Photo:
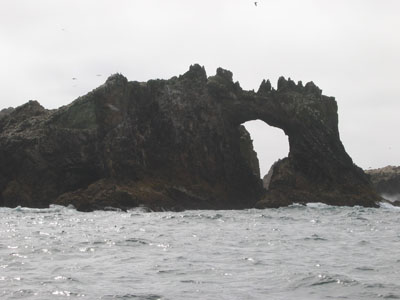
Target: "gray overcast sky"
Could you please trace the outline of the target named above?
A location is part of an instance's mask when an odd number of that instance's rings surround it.
[[[55,108],[68,103],[103,83],[110,74],[120,72],[130,80],[144,81],[155,78],[167,78],[184,73],[193,62],[204,65],[209,75],[213,75],[218,66],[231,70],[244,89],[257,89],[263,77],[275,83],[280,75],[305,82],[313,80],[322,90],[324,94],[336,97],[339,107],[339,128],[344,146],[356,164],[364,168],[400,165],[400,117],[400,0],[258,0],[257,7],[251,0],[204,0],[200,1],[176,0],[0,0],[0,109],[20,105],[31,99],[37,100],[47,108]],[[272,162],[287,155],[288,142],[282,131],[256,121],[246,125],[252,134],[261,164],[261,172],[266,173]]]

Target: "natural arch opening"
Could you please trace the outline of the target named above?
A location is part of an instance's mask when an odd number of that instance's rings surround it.
[[[289,146],[288,137],[284,134],[283,130],[269,125],[264,122],[260,120],[254,120],[243,123],[243,124],[249,133],[253,143],[254,150],[257,154],[259,162],[261,179],[268,173],[268,172],[273,164],[279,159],[287,157],[289,152]]]

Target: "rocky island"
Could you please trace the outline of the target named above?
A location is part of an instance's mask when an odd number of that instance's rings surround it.
[[[385,167],[376,169],[370,169],[365,171],[370,177],[371,181],[377,192],[385,198],[390,201],[395,205],[400,206],[400,166],[389,166],[391,165]]]
[[[110,207],[124,209],[140,206],[155,210],[267,208],[285,206],[295,203],[322,202],[326,204],[375,207],[380,200],[367,175],[354,164],[341,143],[338,128],[337,103],[333,97],[328,97],[312,82],[304,84],[280,77],[276,91],[268,81],[263,80],[257,92],[243,90],[230,71],[219,68],[214,76],[207,77],[205,70],[199,65],[193,65],[185,74],[166,80],[151,80],[147,82],[129,81],[120,74],[111,75],[104,84],[68,105],[55,110],[47,110],[34,100],[14,109],[0,111],[0,206],[46,207],[50,204],[73,205],[79,210],[88,211]],[[254,152],[249,134],[242,125],[244,122],[257,119],[282,130],[288,136],[290,151],[288,157],[275,163],[272,167],[266,184],[260,178],[257,154]]]

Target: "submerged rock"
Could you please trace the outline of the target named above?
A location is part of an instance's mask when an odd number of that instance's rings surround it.
[[[335,98],[323,96],[320,89],[311,82],[305,85],[281,78],[278,90],[271,89],[269,81],[263,81],[258,92],[244,91],[229,71],[219,68],[216,75],[207,78],[204,68],[194,64],[185,74],[166,80],[151,80],[147,82],[130,82],[120,74],[112,75],[103,85],[68,105],[55,110],[46,110],[35,100],[1,115],[0,120],[0,206],[18,206],[45,207],[52,203],[74,206],[85,211],[110,207],[125,209],[137,206],[145,206],[155,210],[210,209],[229,209],[277,207],[299,202],[323,202],[329,204],[375,206],[380,197],[376,194],[364,172],[355,165],[345,151],[339,138],[337,108]],[[264,189],[259,173],[258,161],[248,134],[241,123],[259,118],[268,124],[282,129],[289,138],[290,150],[289,157],[276,163],[268,185],[268,190]]]

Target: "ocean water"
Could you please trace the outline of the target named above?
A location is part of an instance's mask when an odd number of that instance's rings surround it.
[[[338,207],[315,204],[306,206],[292,206],[287,208],[259,210],[223,211],[145,212],[138,209],[126,212],[114,211],[79,212],[71,208],[53,206],[48,209],[0,208],[0,299],[7,299],[172,299],[338,299],[400,299],[400,209],[387,205],[378,209]]]

